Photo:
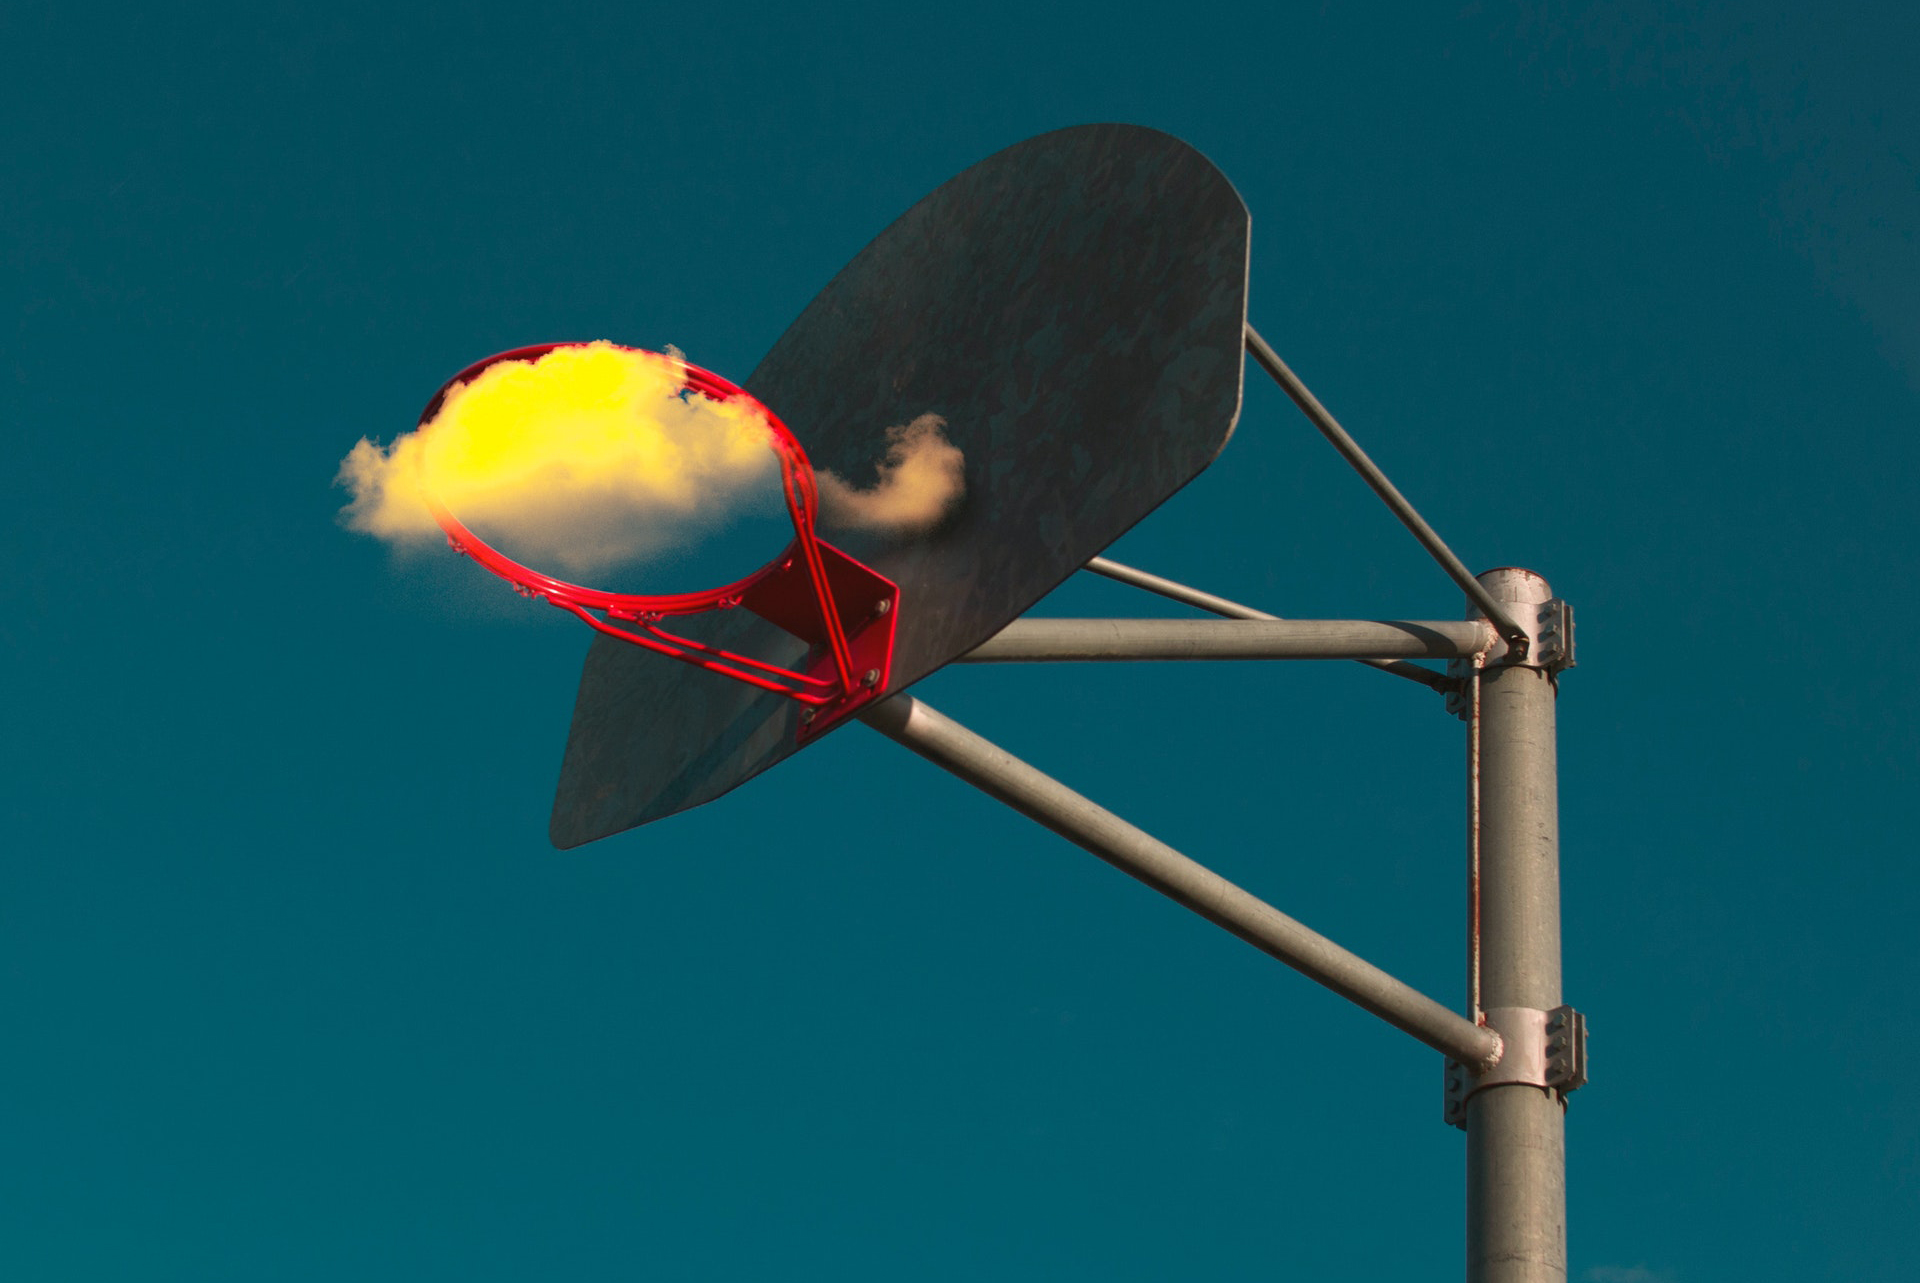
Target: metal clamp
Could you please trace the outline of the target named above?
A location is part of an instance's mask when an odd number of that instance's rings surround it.
[[[1570,603],[1559,597],[1531,606],[1510,602],[1515,617],[1527,634],[1529,645],[1526,658],[1515,659],[1507,642],[1495,632],[1492,643],[1481,658],[1481,666],[1488,668],[1508,666],[1533,667],[1556,673],[1576,665],[1574,611]],[[1450,667],[1449,675],[1458,678],[1468,675],[1473,667],[1472,660],[1455,660]]]
[[[1526,658],[1515,659],[1507,642],[1496,633],[1494,641],[1484,656],[1483,666],[1489,668],[1512,666],[1538,668],[1554,674],[1575,665],[1574,638],[1574,614],[1572,606],[1562,598],[1555,597],[1537,605],[1509,604],[1515,618],[1527,634],[1529,644]]]
[[[1555,597],[1541,606],[1539,621],[1540,630],[1532,649],[1533,661],[1535,665],[1554,673],[1576,666],[1574,639],[1574,612],[1572,606],[1563,599]]]
[[[1484,1014],[1486,1024],[1501,1035],[1505,1049],[1498,1063],[1481,1074],[1450,1058],[1445,1063],[1443,1118],[1447,1124],[1465,1129],[1468,1099],[1485,1088],[1509,1085],[1527,1085],[1554,1092],[1562,1099],[1587,1081],[1586,1030],[1584,1017],[1570,1006],[1564,1005],[1548,1010],[1519,1007],[1488,1008]]]
[[[1554,674],[1575,666],[1575,622],[1573,606],[1561,598],[1556,597],[1531,608],[1515,603],[1511,603],[1514,616],[1528,634],[1529,646],[1526,659],[1515,660],[1506,641],[1495,632],[1490,647],[1480,657],[1451,660],[1446,674],[1454,686],[1446,695],[1446,711],[1462,720],[1468,719],[1470,700],[1465,687],[1476,670],[1507,666],[1536,668]]]

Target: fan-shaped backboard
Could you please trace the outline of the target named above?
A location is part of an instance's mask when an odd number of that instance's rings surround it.
[[[938,531],[895,540],[822,526],[822,536],[901,586],[890,691],[904,688],[995,634],[1199,473],[1225,445],[1240,411],[1249,218],[1235,190],[1205,158],[1173,137],[1134,126],[1086,126],[1043,135],[1000,152],[947,182],[882,232],[808,306],[743,385],[787,422],[816,465],[857,483],[872,481],[890,426],[937,413],[965,457],[966,499]],[[555,846],[572,847],[711,801],[797,751],[798,707],[790,701],[599,636],[585,663],[550,825]],[[713,614],[706,638],[734,651],[792,661],[802,644],[746,610]]]

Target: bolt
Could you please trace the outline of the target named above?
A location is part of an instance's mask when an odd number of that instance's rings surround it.
[[[876,686],[880,679],[880,673],[878,669],[869,669],[863,674],[862,681],[864,685],[870,688]]]
[[[800,720],[803,725],[809,724],[815,719],[817,712],[816,708],[809,706],[801,709],[800,714]]]
[[[876,616],[883,616],[890,612],[892,604],[891,600],[887,599],[882,599],[875,605],[874,612]]]

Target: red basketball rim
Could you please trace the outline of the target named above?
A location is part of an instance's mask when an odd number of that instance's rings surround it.
[[[761,568],[729,584],[708,590],[676,594],[612,593],[559,579],[514,561],[478,537],[432,493],[425,496],[429,509],[456,548],[525,593],[557,604],[604,610],[624,618],[690,614],[735,606],[748,589],[789,563],[797,550],[804,553],[813,542],[817,499],[813,470],[804,450],[785,423],[762,403],[724,377],[682,360],[686,387],[715,401],[738,401],[759,412],[769,428],[771,444],[780,460],[786,502],[795,528],[795,540]],[[583,344],[556,342],[515,348],[480,360],[447,380],[429,402],[418,421],[423,428],[437,415],[449,392],[495,364],[510,361],[532,361],[556,349]]]

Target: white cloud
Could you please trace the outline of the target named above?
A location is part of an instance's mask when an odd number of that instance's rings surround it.
[[[887,450],[877,469],[878,479],[873,487],[860,490],[830,471],[817,472],[823,524],[830,528],[863,528],[903,535],[923,533],[939,524],[960,500],[964,491],[964,463],[962,452],[947,440],[945,420],[934,414],[924,414],[907,424],[886,430]]]
[[[1669,1271],[1651,1269],[1644,1265],[1624,1266],[1608,1265],[1590,1267],[1581,1277],[1585,1283],[1677,1283],[1675,1276]]]

